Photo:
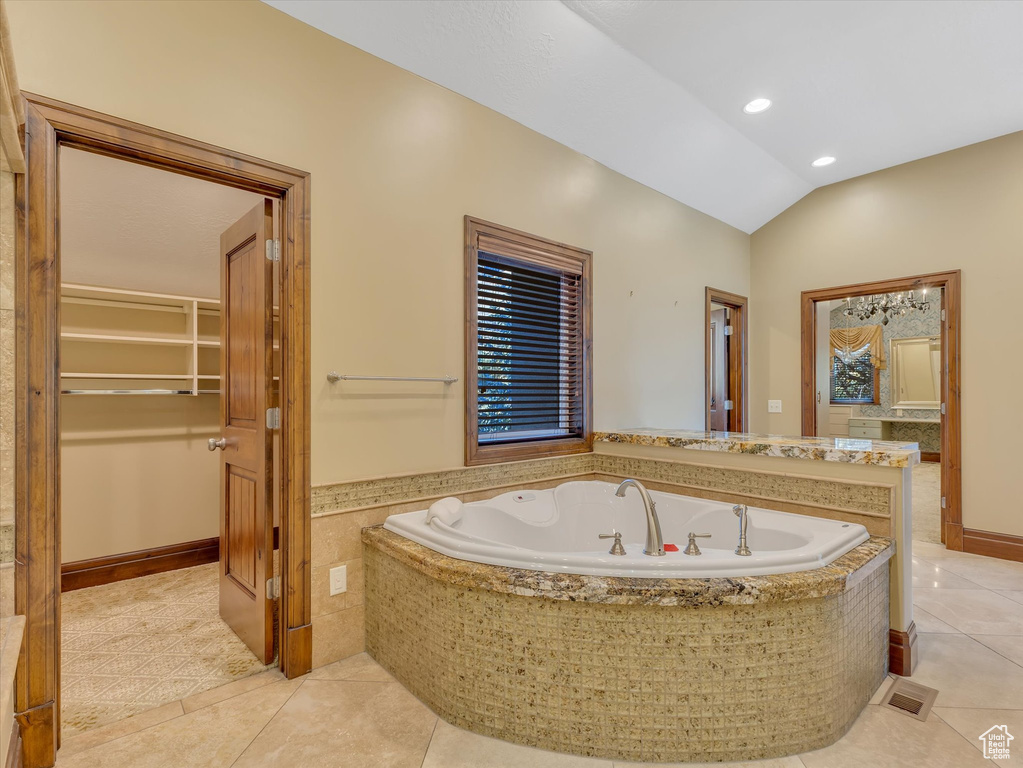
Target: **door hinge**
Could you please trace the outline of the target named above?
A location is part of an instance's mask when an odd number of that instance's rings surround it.
[[[265,242],[265,251],[267,260],[273,262],[280,262],[280,241],[276,239],[267,239]]]
[[[724,335],[727,336],[731,336],[733,333],[733,327],[730,325],[724,327]]]
[[[280,428],[280,407],[274,407],[266,409],[266,428],[268,429],[275,430]]]
[[[945,321],[946,319],[946,310],[942,308],[940,316],[941,321]]]
[[[724,410],[729,411],[734,409],[734,402],[731,400],[725,400],[724,405]]]
[[[280,594],[280,578],[276,576],[266,580],[266,600],[275,600],[279,598]]]
[[[946,414],[946,405],[943,401],[940,406],[940,412],[943,416],[944,415]]]
[[[947,508],[946,507],[946,497],[942,495],[940,502],[940,507],[943,509]]]

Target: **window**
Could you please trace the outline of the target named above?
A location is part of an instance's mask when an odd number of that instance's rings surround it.
[[[590,302],[591,253],[466,216],[467,265],[466,464],[477,464],[585,451],[591,448]]]
[[[879,376],[870,352],[869,344],[853,352],[848,362],[837,354],[832,357],[831,384],[830,398],[832,403],[874,404],[879,402]]]

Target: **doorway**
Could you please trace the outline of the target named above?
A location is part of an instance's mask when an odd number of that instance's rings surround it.
[[[266,477],[268,517],[252,516],[250,531],[262,530],[269,541],[257,547],[254,535],[243,541],[248,558],[228,549],[233,537],[222,536],[221,500],[226,452],[210,452],[207,442],[224,434],[221,402],[239,366],[222,365],[223,338],[225,322],[234,314],[224,299],[221,236],[272,203],[251,192],[65,146],[60,152],[61,283],[60,287],[61,589],[61,730],[65,738],[263,671],[274,664],[273,603],[253,585],[266,581],[264,563],[273,568],[273,465],[249,467],[249,475]],[[243,307],[244,320],[273,336],[272,363],[279,369],[279,321],[255,302]],[[230,556],[251,564],[241,606],[236,606],[239,578],[220,566]],[[248,366],[240,372],[243,392],[259,392],[259,375]],[[276,281],[249,288],[271,305]],[[275,398],[274,380],[267,374],[261,388]],[[271,265],[260,252],[257,266]]]
[[[705,427],[706,431],[741,432],[745,430],[747,414],[747,298],[707,286],[705,302],[705,395]]]
[[[280,483],[279,582],[262,583],[259,569],[221,558],[221,569],[254,594],[277,600],[277,641],[281,671],[292,678],[311,669],[310,542],[309,515],[309,176],[305,173],[43,97],[26,94],[25,148],[27,172],[18,179],[17,200],[19,225],[16,282],[17,425],[16,462],[16,610],[26,616],[24,651],[15,688],[27,767],[53,765],[60,737],[61,473],[60,444],[61,342],[60,151],[74,148],[251,192],[280,206],[279,245],[264,249],[263,216],[242,239],[222,241],[224,262],[241,256],[237,280],[249,285],[280,259],[280,414],[272,420],[260,411],[266,403],[251,386],[233,386],[228,378],[221,386],[238,408],[227,407],[227,425],[248,426],[265,437],[264,428],[279,427]],[[258,489],[237,487],[222,494],[228,521],[235,512],[252,519],[252,505],[238,501],[258,496]],[[251,369],[266,359],[252,354],[253,344],[270,339],[263,329],[250,329],[249,341],[222,344],[221,352],[236,348]],[[247,531],[244,521],[219,537],[228,547]],[[240,438],[229,436],[219,461],[239,453]],[[263,547],[262,568],[271,560],[272,547]],[[248,470],[243,467],[230,473],[235,479]],[[252,296],[245,288],[238,295]]]
[[[963,532],[961,512],[960,305],[960,271],[956,271],[802,292],[801,305],[802,345],[802,430],[805,435],[845,439],[894,440],[920,443],[924,464],[914,470],[914,506],[920,505],[920,520],[914,514],[914,537],[935,538],[951,550],[963,551]]]

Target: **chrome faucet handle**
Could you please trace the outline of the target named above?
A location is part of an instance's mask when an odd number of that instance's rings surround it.
[[[691,532],[688,535],[688,546],[683,550],[683,554],[695,556],[701,555],[702,553],[696,543],[695,539],[698,538],[704,537],[708,538],[712,536],[711,534],[698,534]]]
[[[609,554],[617,556],[623,556],[627,554],[621,542],[621,533],[616,531],[609,534],[598,534],[598,539],[615,539],[609,551]]]
[[[733,513],[737,516],[741,516],[748,511],[747,506],[743,504],[738,504],[733,506]]]

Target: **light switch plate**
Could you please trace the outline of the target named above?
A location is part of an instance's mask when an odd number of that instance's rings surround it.
[[[782,400],[768,400],[768,413],[782,413]]]
[[[330,595],[332,596],[343,593],[347,591],[347,566],[343,565],[330,569],[329,573]]]

